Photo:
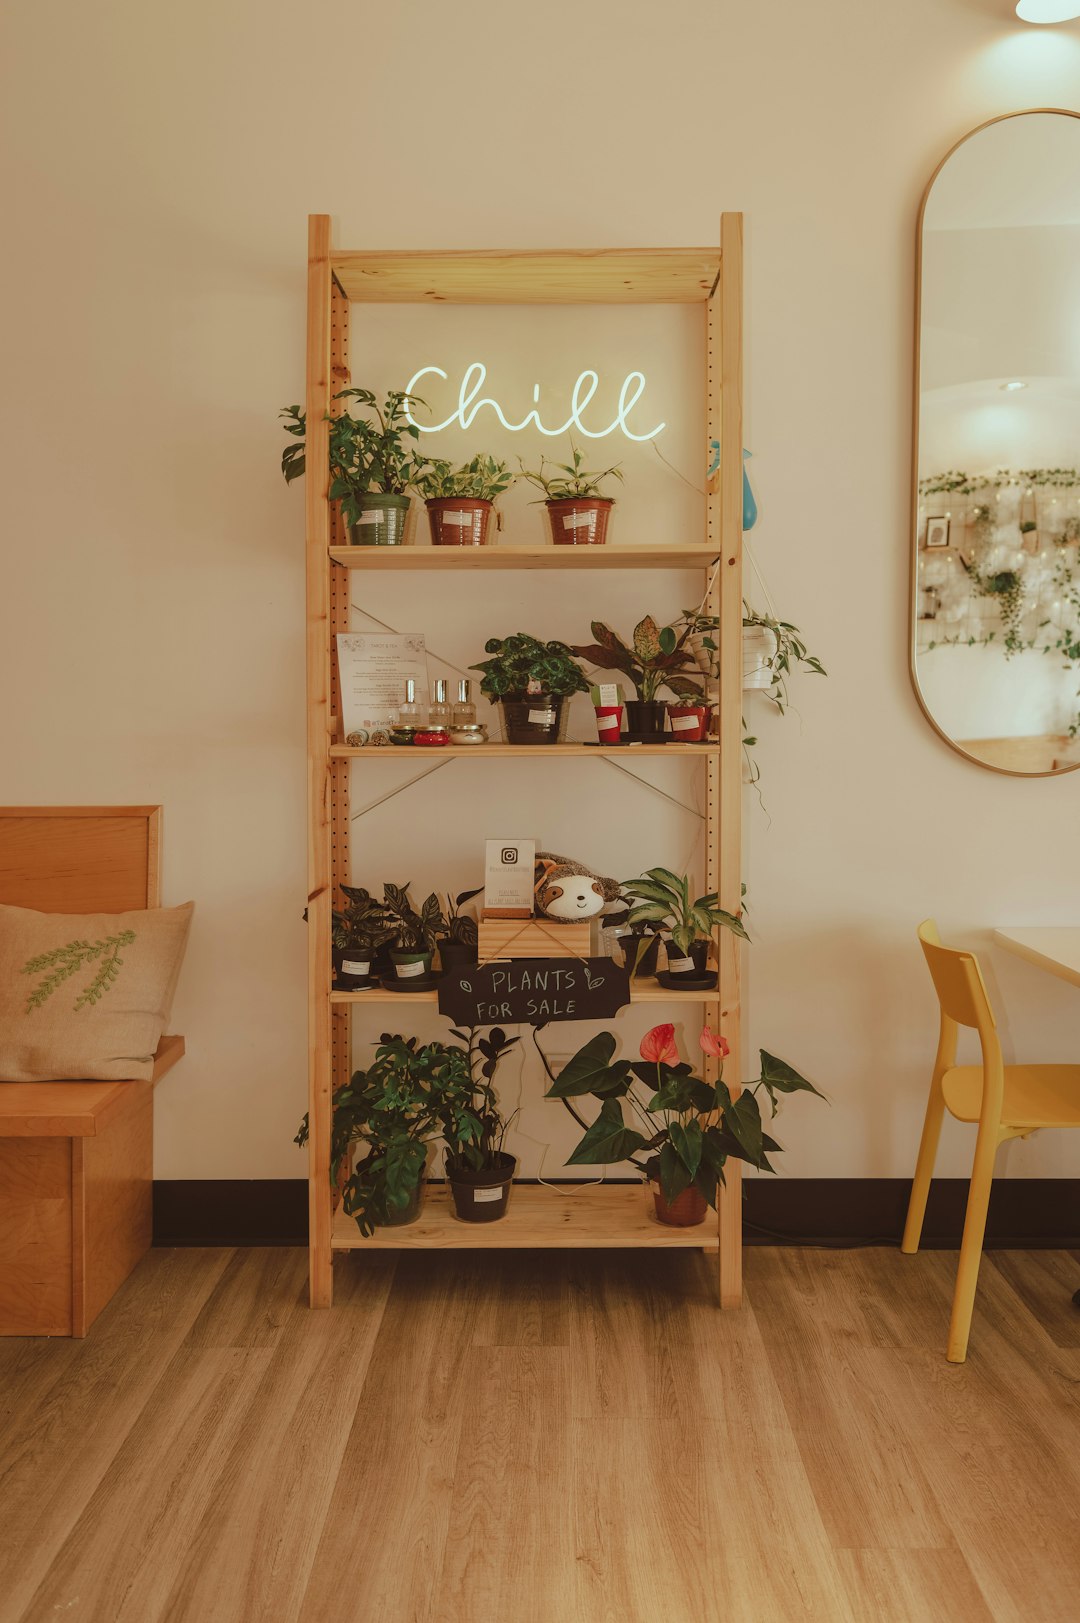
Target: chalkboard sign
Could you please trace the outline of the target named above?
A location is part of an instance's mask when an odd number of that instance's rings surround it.
[[[444,975],[439,982],[439,1010],[459,1025],[520,1024],[542,1025],[549,1021],[573,1021],[607,1019],[630,1002],[628,971],[605,956],[586,959],[565,958],[499,960]]]

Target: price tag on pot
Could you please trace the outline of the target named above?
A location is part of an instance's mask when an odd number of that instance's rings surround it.
[[[573,531],[582,528],[591,528],[595,525],[596,513],[590,513],[570,514],[563,517],[563,528]]]
[[[499,1186],[487,1188],[473,1188],[473,1204],[499,1202],[503,1197],[503,1189]]]
[[[528,722],[533,724],[552,725],[556,719],[556,715],[554,711],[549,709],[537,710],[530,709],[528,713]]]
[[[668,959],[668,973],[682,973],[692,971],[695,967],[693,959],[686,957]]]
[[[370,960],[365,962],[345,960],[343,958],[341,966],[343,972],[350,975],[366,977],[370,971]]]
[[[423,977],[426,972],[423,960],[411,963],[400,963],[395,966],[397,978],[406,978]]]
[[[699,729],[700,723],[698,716],[670,716],[672,731],[679,732]]]
[[[442,515],[442,522],[447,525],[458,527],[469,527],[472,522],[472,515],[466,512],[454,511],[444,511]]]
[[[358,524],[364,525],[385,523],[387,515],[385,511],[381,510],[362,510],[359,515]]]

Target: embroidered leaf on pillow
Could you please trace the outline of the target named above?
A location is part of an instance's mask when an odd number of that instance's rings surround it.
[[[123,964],[118,949],[132,944],[137,939],[134,931],[126,930],[94,942],[78,939],[30,959],[22,967],[22,973],[32,975],[47,971],[43,979],[34,988],[27,999],[27,1013],[42,1006],[63,982],[80,970],[96,962],[98,966],[92,979],[79,995],[74,1004],[75,1010],[96,1003],[115,981]]]

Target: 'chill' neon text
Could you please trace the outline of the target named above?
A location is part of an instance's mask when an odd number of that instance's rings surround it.
[[[601,439],[619,431],[631,441],[650,441],[667,427],[663,421],[644,433],[635,432],[628,424],[629,415],[640,400],[646,386],[645,374],[637,371],[630,372],[622,383],[615,418],[604,428],[589,428],[582,419],[582,414],[591,402],[599,386],[599,376],[594,370],[585,370],[578,377],[572,390],[569,416],[559,426],[547,426],[539,415],[540,384],[533,386],[533,407],[519,423],[509,420],[496,399],[487,396],[477,399],[486,382],[486,368],[483,363],[473,362],[467,367],[461,382],[456,409],[442,422],[418,423],[407,410],[408,420],[425,433],[438,433],[456,423],[468,430],[481,408],[490,407],[504,428],[515,432],[533,428],[543,435],[554,438],[563,436],[571,430],[587,439]],[[447,381],[448,374],[440,367],[428,366],[417,371],[407,384],[407,393],[422,392],[419,387],[423,379],[434,376]]]

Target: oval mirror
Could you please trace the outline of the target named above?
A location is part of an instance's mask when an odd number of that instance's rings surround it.
[[[1045,776],[1080,766],[1080,114],[1041,109],[996,119],[962,140],[943,160],[926,190],[919,221],[912,578],[912,677],[923,712],[946,741],[969,758],[996,771]]]

